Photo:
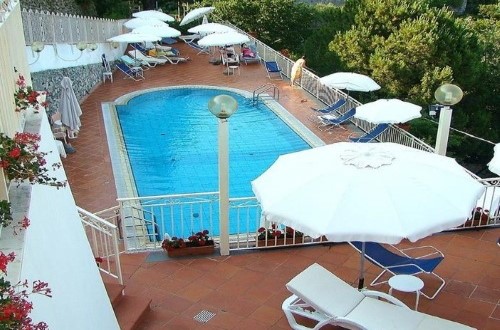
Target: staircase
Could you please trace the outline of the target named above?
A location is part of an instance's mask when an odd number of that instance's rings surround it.
[[[149,312],[150,308],[151,299],[147,298],[126,295],[124,292],[125,286],[115,283],[104,283],[121,330],[133,330],[138,328]]]

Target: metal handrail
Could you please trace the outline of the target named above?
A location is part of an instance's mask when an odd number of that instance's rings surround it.
[[[260,86],[256,89],[253,92],[252,103],[253,105],[257,104],[260,94],[266,92],[272,88],[273,90],[273,98],[277,100],[279,100],[279,91],[278,87],[274,84],[268,83],[265,84]],[[276,92],[278,96],[276,99]]]
[[[118,242],[119,231],[117,226],[92,213],[81,208],[77,207],[82,223],[87,230],[86,231],[88,239],[95,257],[104,257],[103,263],[98,265],[100,271],[118,280],[119,284],[123,285],[123,278],[120,260],[120,252]]]

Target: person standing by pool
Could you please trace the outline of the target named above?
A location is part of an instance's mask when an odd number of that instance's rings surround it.
[[[300,79],[302,75],[302,70],[305,65],[305,56],[302,56],[301,58],[296,61],[292,67],[291,72],[291,86],[294,86],[295,81]]]

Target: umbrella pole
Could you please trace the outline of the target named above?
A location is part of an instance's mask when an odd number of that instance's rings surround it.
[[[359,290],[363,289],[364,285],[364,273],[365,249],[365,242],[362,242],[362,249],[360,257],[361,257],[360,262],[360,273],[358,283],[358,288]]]

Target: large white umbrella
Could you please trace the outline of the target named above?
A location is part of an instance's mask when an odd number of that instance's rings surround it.
[[[341,142],[299,152],[283,155],[267,170],[252,183],[252,188],[260,204],[266,220],[284,224],[314,237],[325,235],[328,240],[333,242],[354,241],[396,244],[405,238],[413,242],[432,234],[461,225],[467,220],[484,190],[484,186],[467,173],[454,159],[393,143],[355,143]]]
[[[496,174],[499,175],[500,175],[500,143],[499,143],[495,145],[494,150],[494,155],[490,162],[488,163],[488,167],[491,172]]]
[[[198,42],[199,45],[204,47],[215,46],[220,46],[240,44],[245,43],[251,41],[246,35],[233,31],[225,33],[216,33],[210,34],[200,39]]]
[[[201,34],[203,35],[213,33],[223,33],[232,31],[236,31],[234,29],[225,25],[217,23],[205,23],[207,24],[202,24],[189,29],[188,28],[188,32],[196,34]]]
[[[123,24],[126,28],[130,29],[134,29],[142,26],[153,25],[159,25],[164,24],[168,26],[168,24],[158,19],[150,18],[147,19],[143,18],[132,18]]]
[[[152,18],[157,19],[163,21],[175,21],[175,18],[169,15],[159,11],[153,10],[145,10],[147,11],[143,11],[137,12],[132,14],[133,17],[148,19]]]
[[[158,36],[164,38],[164,37],[168,37],[172,38],[177,37],[181,35],[181,32],[171,27],[162,25],[150,25],[146,26],[143,26],[136,28],[132,30],[132,33],[137,33]]]
[[[381,88],[373,79],[365,75],[356,73],[346,72],[337,72],[320,78],[320,82],[325,85],[331,87],[339,89],[345,89],[349,91],[357,91],[368,92],[377,90]]]
[[[216,8],[214,7],[200,7],[202,8],[198,8],[194,9],[185,15],[180,24],[181,26],[189,23],[193,21],[206,15],[211,12]]]
[[[392,124],[402,123],[421,117],[420,110],[421,112],[422,107],[411,103],[402,101],[398,99],[379,99],[379,100],[358,106],[354,117],[376,124],[385,123],[394,123]]]
[[[130,32],[131,33],[127,33],[115,36],[108,39],[107,40],[107,41],[112,42],[124,42],[128,43],[143,42],[148,42],[146,41],[152,42],[161,40],[161,36],[147,34]]]

